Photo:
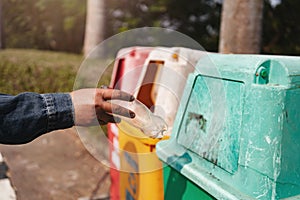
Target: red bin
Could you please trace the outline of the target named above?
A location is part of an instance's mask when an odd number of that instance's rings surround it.
[[[112,88],[119,89],[129,93],[134,94],[137,89],[137,84],[141,74],[144,63],[152,49],[151,47],[132,47],[121,49],[118,53],[114,65],[110,86]],[[120,154],[118,132],[118,127],[114,124],[108,124],[108,136],[110,143],[110,175],[111,179],[110,194],[110,200],[120,200]]]

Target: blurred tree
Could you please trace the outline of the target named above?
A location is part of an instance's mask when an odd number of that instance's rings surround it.
[[[86,20],[85,35],[83,51],[84,51],[84,55],[86,55],[93,49],[102,41],[104,40],[104,36],[105,32],[104,28],[105,18],[105,0],[88,0],[87,3],[87,15]]]
[[[108,22],[114,22],[107,25],[109,32],[106,34],[111,35],[114,33],[127,30],[134,28],[148,26],[161,27],[173,29],[183,33],[191,37],[197,41],[208,50],[213,51],[217,51],[218,45],[221,4],[221,0],[207,0],[189,1],[188,3],[184,0],[112,0],[108,2]]]
[[[2,4],[2,0],[0,0],[0,49],[3,49],[5,45],[4,45],[3,30],[3,15]]]
[[[265,5],[264,13],[263,32],[263,44],[262,53],[282,54],[295,55],[300,55],[300,27],[298,21],[300,18],[300,0],[283,0],[280,4],[273,6],[269,4]]]
[[[75,52],[80,53],[83,49],[87,0],[0,0],[3,5],[3,31],[5,46],[8,48],[35,48]],[[218,51],[218,45],[221,8],[223,0],[200,0],[187,2],[183,0],[105,0],[106,6],[105,12],[107,12],[105,23],[105,38],[122,31],[138,27],[150,26],[170,28],[181,32],[188,35],[196,40],[209,51]],[[300,55],[300,28],[297,23],[300,16],[300,1],[296,0],[283,0],[277,4],[272,4],[269,2],[274,0],[265,0],[263,23],[262,53],[289,54]],[[230,34],[234,35],[240,31],[240,25],[235,25],[239,28],[231,29]],[[243,1],[247,3],[254,3],[258,0],[252,1]]]
[[[163,26],[173,28],[191,37],[200,43],[206,50],[213,51],[217,51],[218,46],[219,32],[220,17],[221,9],[221,2],[216,0],[203,0],[193,1],[187,2],[183,0],[179,1],[175,0],[169,0],[167,5],[168,9],[167,8],[168,14],[164,18],[163,22]]]
[[[3,23],[6,46],[9,48],[32,48],[56,50],[60,51],[81,52],[83,43],[85,20],[85,0],[17,0],[3,0]]]
[[[261,45],[262,22],[263,16],[263,0],[253,0],[249,1],[241,0],[224,0],[223,5],[222,15],[221,30],[219,48],[220,53],[260,53]]]

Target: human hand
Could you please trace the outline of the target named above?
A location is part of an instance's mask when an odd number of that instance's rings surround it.
[[[119,90],[109,89],[104,89],[92,88],[90,89],[82,89],[74,91],[70,93],[74,108],[75,112],[75,125],[82,126],[104,125],[110,122],[116,123],[120,122],[120,118],[112,115],[112,113],[123,116],[131,118],[135,118],[135,113],[118,105],[112,104],[105,100],[116,99],[127,101],[133,101],[134,97],[127,93],[123,92]]]

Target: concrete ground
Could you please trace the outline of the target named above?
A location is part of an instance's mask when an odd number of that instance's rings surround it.
[[[108,168],[103,165],[92,156],[88,152],[81,143],[74,128],[65,130],[52,132],[38,138],[34,141],[28,144],[15,146],[0,145],[0,151],[4,157],[9,168],[9,175],[12,183],[16,190],[17,198],[19,200],[73,200],[82,197],[89,197],[93,195],[97,196],[99,195],[108,194],[110,182],[108,175],[103,182],[98,183],[103,175],[108,172]],[[97,188],[97,183],[99,188]]]
[[[16,194],[14,189],[11,184],[10,180],[7,175],[8,171],[8,168],[4,159],[1,153],[0,154],[0,199],[7,200],[16,200]]]

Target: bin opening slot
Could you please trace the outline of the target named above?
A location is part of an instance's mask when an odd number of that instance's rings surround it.
[[[124,65],[125,59],[120,59],[118,62],[117,72],[116,73],[115,80],[113,84],[113,88],[116,89],[121,89],[122,85],[121,82],[122,84],[122,76],[124,69]]]
[[[164,61],[150,61],[148,66],[147,67],[146,72],[143,79],[142,84],[140,88],[139,92],[137,96],[137,99],[147,106],[152,112],[154,110],[152,109],[155,103],[155,100],[157,95],[157,91],[159,86],[157,82],[158,79],[159,81],[159,76],[161,68],[164,64]]]

